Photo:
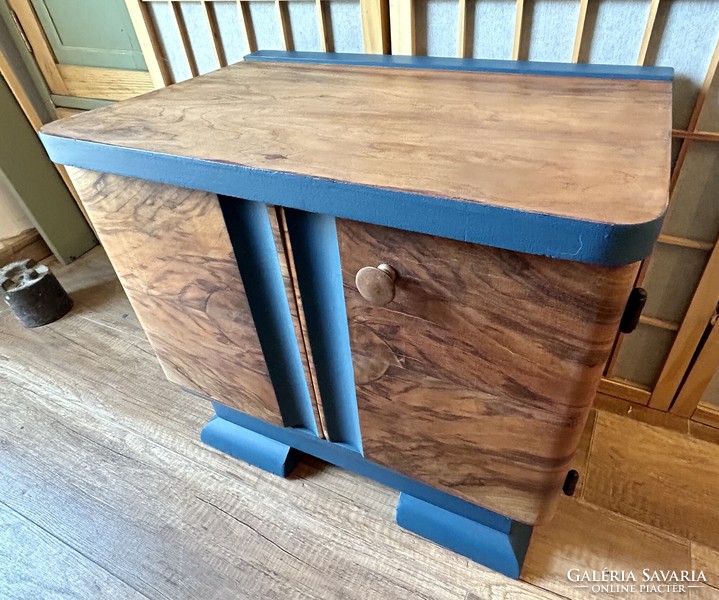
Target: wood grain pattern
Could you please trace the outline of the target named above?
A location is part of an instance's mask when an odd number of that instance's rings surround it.
[[[669,165],[671,82],[416,70],[287,63],[243,62],[147,95],[45,126],[44,133],[132,148],[412,192],[586,220],[611,223],[644,223],[664,213]]]
[[[719,597],[719,551],[693,542],[691,545],[692,569],[704,571],[703,572],[707,580],[707,585],[696,589],[692,589],[690,595],[690,600],[711,600]]]
[[[154,85],[149,73],[145,71],[138,71],[69,65],[58,65],[59,70],[67,86],[69,95],[81,97],[114,100],[122,100],[143,94],[154,89]]]
[[[98,597],[118,599],[146,600],[146,596],[141,594],[97,565],[90,559],[66,545],[47,532],[8,507],[0,500],[0,597],[15,600],[29,600],[37,598],[61,598],[65,600],[85,600],[89,597]]]
[[[716,450],[714,445],[684,435],[674,434],[639,423],[635,423],[611,414],[599,412],[596,424],[588,475],[584,487],[584,500],[711,547],[719,547],[719,525],[716,518],[716,499],[719,495],[719,462],[712,457]]]
[[[129,178],[96,173],[72,168],[69,172],[151,343],[168,377],[171,381],[247,413],[276,424],[282,424],[279,410],[216,196]]]
[[[535,585],[573,600],[595,600],[599,597],[626,600],[650,597],[668,599],[682,596],[680,594],[598,593],[588,587],[583,588],[567,580],[567,574],[570,569],[597,571],[608,569],[628,571],[632,569],[640,580],[643,568],[652,570],[691,569],[689,543],[657,529],[631,520],[611,512],[563,497],[560,501],[556,520],[535,529],[525,562],[522,578]]]
[[[547,259],[375,226],[339,220],[338,231],[365,457],[520,521],[532,523],[548,518],[577,446],[638,265],[611,269]],[[361,267],[387,263],[398,272],[396,298],[386,307],[371,306],[356,291],[354,277]]]

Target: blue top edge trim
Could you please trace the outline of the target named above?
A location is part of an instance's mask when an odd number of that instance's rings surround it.
[[[441,70],[559,76],[666,81],[673,81],[674,69],[670,67],[610,65],[498,60],[440,57],[366,54],[307,52],[268,50],[261,50],[244,56],[245,61],[272,62],[286,62],[316,64],[329,64],[416,69],[436,69]]]
[[[292,173],[259,169],[235,164],[166,154],[51,135],[41,132],[39,136],[52,160],[60,164],[136,178],[338,217],[553,258],[610,266],[626,265],[641,260],[650,254],[658,237],[664,216],[638,224],[615,224],[582,220],[497,206],[350,183]]]

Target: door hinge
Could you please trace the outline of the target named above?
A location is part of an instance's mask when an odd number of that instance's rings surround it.
[[[643,288],[634,288],[630,294],[619,326],[621,333],[628,334],[635,330],[639,322],[642,311],[647,301],[647,291]]]

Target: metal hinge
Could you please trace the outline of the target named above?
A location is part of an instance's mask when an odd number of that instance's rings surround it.
[[[577,485],[579,481],[579,472],[573,469],[568,472],[562,490],[565,495],[569,496],[573,496],[575,492]]]
[[[647,301],[647,291],[643,288],[634,288],[630,294],[619,327],[620,331],[625,334],[631,333],[637,327],[643,309]]]

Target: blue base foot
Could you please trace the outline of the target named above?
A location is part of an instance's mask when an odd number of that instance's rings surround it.
[[[510,521],[508,527],[499,530],[436,506],[404,493],[400,493],[396,514],[396,523],[402,527],[514,579],[519,577],[531,534],[532,526]]]
[[[286,445],[216,416],[205,425],[201,433],[201,439],[204,443],[232,456],[279,476],[286,477],[296,465],[301,455],[298,451]]]

